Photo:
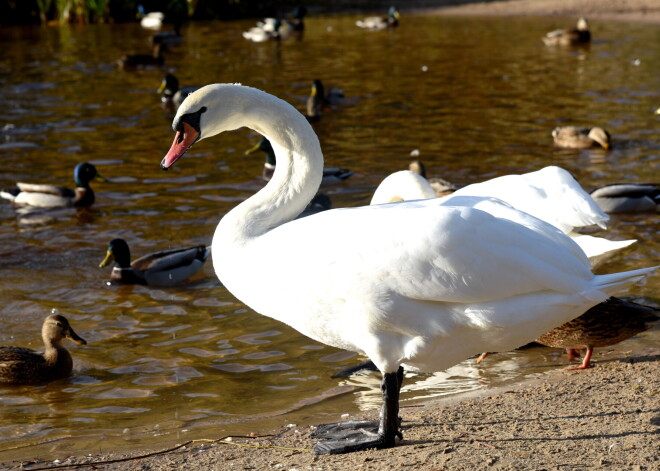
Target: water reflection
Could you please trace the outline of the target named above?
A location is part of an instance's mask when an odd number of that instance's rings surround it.
[[[355,173],[347,182],[326,189],[334,207],[366,205],[379,182],[390,173],[408,167],[411,150],[418,149],[430,175],[463,184],[558,163],[572,172],[587,189],[612,181],[659,181],[660,146],[657,136],[657,74],[660,51],[654,26],[603,22],[590,49],[553,51],[541,45],[540,36],[552,26],[553,20],[408,17],[397,30],[365,33],[354,26],[356,16],[308,18],[304,40],[253,45],[240,36],[251,23],[192,23],[186,30],[183,44],[167,54],[165,69],[119,71],[114,62],[124,53],[147,48],[147,34],[137,25],[66,26],[59,28],[2,28],[0,40],[11,45],[0,49],[0,153],[5,164],[0,188],[21,181],[70,182],[70,169],[81,160],[91,161],[109,181],[95,184],[97,200],[90,210],[24,214],[0,203],[0,318],[3,322],[0,343],[40,348],[39,330],[44,317],[55,307],[70,320],[89,345],[72,347],[74,376],[41,387],[0,387],[0,460],[161,444],[171,440],[247,432],[292,422],[317,422],[376,405],[378,375],[359,375],[344,381],[330,378],[333,373],[360,362],[357,355],[316,344],[284,325],[258,315],[237,302],[216,279],[210,264],[183,286],[164,289],[109,285],[108,272],[97,267],[110,240],[119,237],[129,240],[137,253],[209,243],[220,216],[261,187],[262,157],[242,156],[247,143],[256,141],[254,133],[243,129],[225,136],[221,143],[203,140],[187,157],[186,166],[164,174],[157,167],[172,138],[171,117],[162,109],[157,89],[166,70],[174,72],[183,84],[238,82],[266,89],[304,111],[310,82],[316,78],[343,89],[348,102],[324,112],[316,127],[328,165],[353,169]],[[535,376],[566,364],[556,350],[544,349],[498,354],[477,367],[470,360],[436,375],[407,375],[403,402],[490,387]],[[660,261],[659,223],[654,215],[615,215],[605,236],[616,240],[638,238],[637,248],[598,267],[602,273],[646,266]],[[613,151],[555,149],[549,132],[557,125],[602,125],[614,135]],[[654,330],[615,348],[637,354],[657,349],[660,331]],[[658,275],[633,289],[638,301],[658,305]]]

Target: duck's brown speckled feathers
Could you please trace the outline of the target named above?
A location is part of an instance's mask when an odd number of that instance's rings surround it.
[[[571,350],[587,348],[587,355],[582,365],[574,369],[581,369],[590,367],[590,357],[594,347],[603,347],[613,345],[627,339],[648,329],[660,319],[660,309],[615,298],[609,298],[608,300],[593,307],[577,318],[556,328],[536,339],[537,343],[552,347],[565,348]]]
[[[6,346],[0,347],[0,382],[8,384],[38,384],[69,376],[71,374],[73,365],[72,358],[68,350],[61,345],[62,340],[66,338],[78,344],[86,344],[85,340],[81,338],[74,332],[66,318],[60,315],[50,315],[44,322],[42,328],[42,335],[45,347],[44,354],[27,348],[12,346]]]

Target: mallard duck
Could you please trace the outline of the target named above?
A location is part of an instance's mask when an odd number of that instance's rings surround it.
[[[168,73],[162,80],[161,84],[157,92],[161,94],[161,101],[164,107],[176,111],[185,98],[191,93],[200,87],[180,87],[178,79],[172,74]]]
[[[660,202],[660,184],[654,183],[615,183],[599,186],[591,191],[590,195],[602,210],[607,213],[657,212]]]
[[[424,164],[418,160],[413,160],[409,165],[409,170],[420,175],[428,181],[438,197],[449,195],[458,189],[458,186],[440,177],[434,177],[428,178]]]
[[[437,199],[328,210],[293,221],[317,193],[323,177],[323,157],[319,140],[307,120],[295,107],[263,91],[235,84],[213,84],[201,88],[186,99],[173,119],[174,141],[161,163],[163,169],[171,168],[197,141],[244,126],[262,133],[271,143],[279,162],[269,183],[222,217],[213,236],[213,258],[216,274],[228,291],[257,312],[280,321],[321,343],[367,355],[382,373],[383,405],[379,420],[371,424],[346,423],[317,429],[316,454],[339,453],[394,446],[400,438],[399,397],[403,367],[429,372],[442,371],[481,351],[500,351],[513,349],[572,319],[652,272],[655,268],[594,276],[587,258],[572,240],[549,224],[491,198],[463,197],[467,204],[444,205]],[[350,441],[345,435],[352,428]]]
[[[536,343],[546,346],[566,349],[569,360],[579,359],[579,349],[587,349],[581,365],[566,368],[570,370],[588,369],[592,366],[590,361],[595,347],[602,347],[614,345],[647,330],[660,320],[658,313],[660,309],[612,297],[605,301],[593,307],[577,318],[557,327],[535,339]],[[483,361],[490,353],[484,352],[476,359],[477,363]]]
[[[156,33],[151,36],[150,41],[152,45],[157,43],[163,45],[166,49],[172,46],[176,46],[182,42],[181,29],[183,22],[180,20],[176,20],[173,24],[173,31],[164,31]]]
[[[70,376],[73,364],[71,356],[67,349],[62,346],[62,340],[67,339],[78,344],[85,345],[86,341],[77,335],[71,327],[67,319],[60,315],[50,315],[44,321],[42,328],[42,337],[46,348],[43,354],[27,348],[12,346],[0,346],[0,383],[19,384],[38,384]]]
[[[356,25],[361,28],[371,30],[380,30],[388,28],[393,28],[399,25],[400,14],[395,6],[391,6],[388,11],[388,17],[372,16],[356,21]]]
[[[164,57],[162,53],[163,49],[163,45],[160,43],[153,43],[153,51],[151,55],[147,54],[131,54],[122,56],[118,61],[119,68],[130,69],[145,66],[160,66],[164,64]]]
[[[610,149],[611,145],[611,138],[609,133],[601,127],[583,128],[572,126],[565,126],[563,127],[556,127],[552,132],[553,141],[556,146],[566,148],[583,148],[600,147],[604,149]]]
[[[95,202],[95,195],[90,185],[91,180],[107,181],[98,174],[94,164],[83,162],[75,166],[74,173],[74,180],[77,187],[73,190],[65,187],[47,184],[35,184],[18,182],[15,187],[0,191],[0,197],[10,200],[16,205],[46,208],[69,207],[89,207]]]
[[[318,79],[313,81],[311,92],[307,102],[307,115],[308,121],[313,122],[317,121],[320,119],[323,109],[332,106],[341,104],[344,98],[344,94],[342,90],[334,87],[326,91],[322,81]]]
[[[132,262],[128,244],[122,239],[114,239],[109,244],[105,258],[98,266],[102,268],[115,261],[111,274],[111,281],[127,284],[136,284],[156,286],[174,286],[186,280],[198,272],[202,268],[211,250],[203,245],[187,248],[161,251],[146,255]]]
[[[242,33],[243,37],[248,40],[255,42],[279,41],[282,37],[280,30],[282,23],[279,18],[268,18],[261,22],[257,23],[257,25]]]
[[[577,24],[576,28],[570,29],[560,29],[549,32],[542,38],[545,45],[550,46],[571,46],[590,43],[591,37],[588,23],[585,18],[579,18]]]
[[[595,306],[577,318],[558,327],[539,337],[535,341],[545,346],[568,349],[569,359],[574,359],[575,350],[585,348],[586,352],[581,365],[567,368],[572,370],[589,368],[594,347],[602,347],[611,346],[647,330],[660,320],[660,309],[615,298],[611,298],[606,301]]]
[[[266,159],[262,174],[262,178],[267,181],[271,179],[274,173],[276,165],[276,158],[275,153],[270,142],[267,138],[262,137],[257,145],[243,152],[246,156],[256,151],[260,150],[266,153]],[[340,183],[350,177],[354,173],[350,170],[336,167],[323,167],[323,177],[321,185],[324,186]]]

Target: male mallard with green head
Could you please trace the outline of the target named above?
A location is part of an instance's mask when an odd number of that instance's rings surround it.
[[[201,269],[210,253],[210,248],[203,245],[187,248],[161,251],[146,255],[136,260],[131,263],[130,248],[124,239],[115,239],[110,242],[107,251],[106,256],[99,266],[104,267],[115,261],[111,276],[111,280],[122,283],[161,286],[173,286],[182,282],[194,275]]]
[[[19,182],[14,187],[0,191],[0,197],[10,200],[17,206],[25,206],[46,208],[69,207],[84,207],[91,206],[95,201],[95,195],[89,183],[93,180],[106,181],[97,171],[94,165],[86,161],[77,165],[74,170],[75,189],[49,184],[35,184]]]

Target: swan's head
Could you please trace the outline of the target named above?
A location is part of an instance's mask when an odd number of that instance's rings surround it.
[[[240,92],[236,91],[245,88],[239,85],[227,84],[214,84],[203,87],[188,95],[179,108],[172,124],[173,129],[176,133],[173,144],[161,163],[161,167],[166,170],[174,164],[196,142],[224,131],[235,129],[239,126],[229,124],[236,107],[240,108]]]

